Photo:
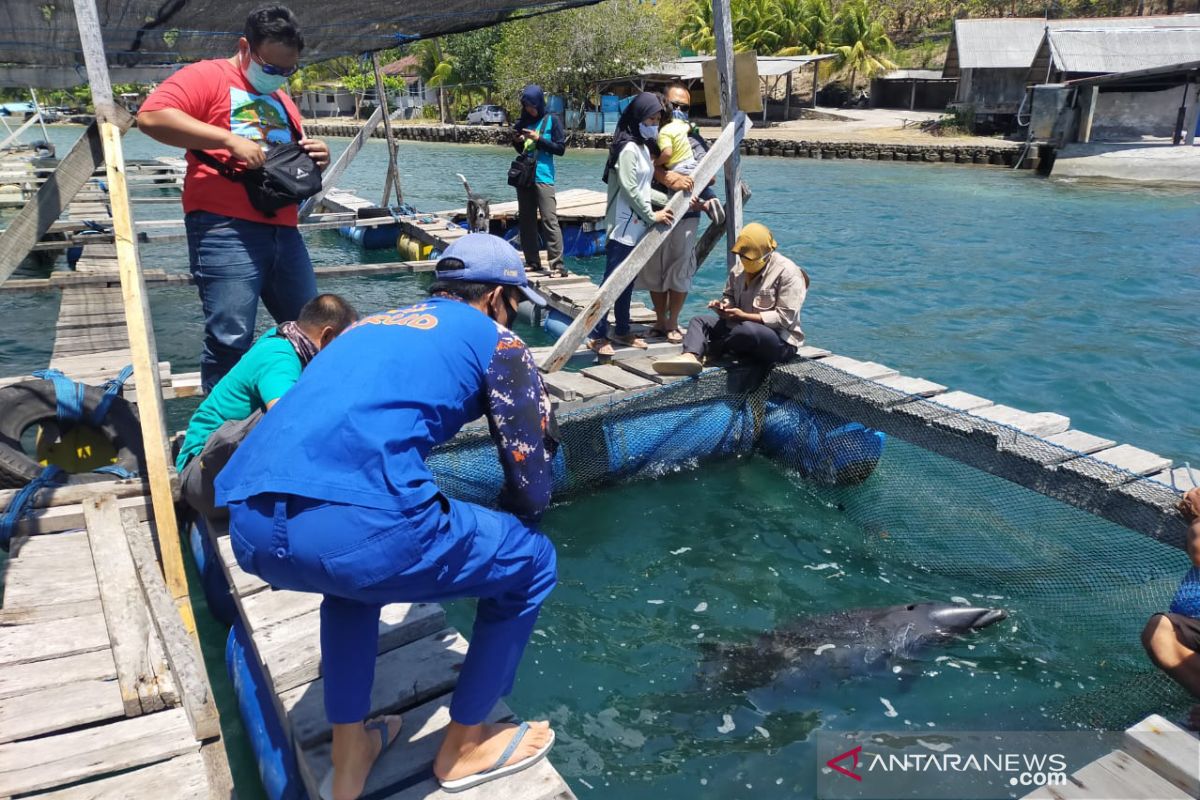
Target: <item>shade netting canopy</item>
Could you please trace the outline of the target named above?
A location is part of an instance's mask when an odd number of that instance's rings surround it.
[[[307,62],[389,48],[410,41],[490,26],[508,20],[595,3],[599,0],[357,0],[348,3],[289,0],[286,4],[299,18],[306,43],[303,59]],[[230,55],[250,10],[265,3],[261,0],[96,0],[109,64],[121,66],[143,66],[182,63]],[[75,67],[84,64],[73,5],[69,0],[9,0],[0,16],[0,65]]]

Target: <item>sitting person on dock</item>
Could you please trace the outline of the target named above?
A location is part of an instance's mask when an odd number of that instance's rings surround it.
[[[657,148],[658,127],[663,106],[661,95],[644,92],[637,95],[620,115],[602,178],[607,184],[607,208],[605,224],[607,233],[605,280],[621,265],[644,235],[656,224],[672,222],[673,214],[667,209],[653,211],[652,200],[665,205],[666,196],[651,189],[654,172],[653,158]],[[609,334],[607,317],[602,317],[591,333],[588,347],[602,357],[610,357],[615,353],[611,342],[641,349],[648,348],[646,341],[632,334],[630,309],[634,285],[631,281],[614,303],[615,333]]]
[[[1195,697],[1200,700],[1200,487],[1188,490],[1180,504],[1180,509],[1190,524],[1186,544],[1192,566],[1182,580],[1168,612],[1153,614],[1143,631],[1142,642],[1151,661]],[[1194,730],[1200,730],[1200,705],[1195,705],[1190,712],[1187,725]]]
[[[322,294],[305,304],[295,321],[290,321],[268,330],[210,392],[192,415],[176,463],[181,479],[181,492],[184,499],[197,513],[209,518],[224,517],[224,512],[215,507],[213,485],[216,475],[225,464],[230,443],[220,430],[225,423],[249,420],[256,413],[269,411],[299,379],[302,371],[317,353],[357,320],[357,312],[346,300],[335,294]],[[227,431],[228,436],[242,437],[247,432],[244,428],[238,431]]]
[[[189,260],[205,315],[205,334],[201,362],[202,386],[208,393],[252,345],[259,297],[276,322],[295,319],[303,305],[317,294],[315,275],[298,223],[298,205],[287,205],[270,214],[255,208],[245,186],[220,173],[208,160],[244,171],[263,168],[269,148],[294,142],[305,150],[319,169],[330,162],[326,143],[303,136],[300,113],[287,91],[288,78],[297,71],[304,44],[295,15],[283,5],[268,5],[251,10],[234,56],[190,63],[164,81],[146,98],[137,117],[139,130],[161,143],[187,149],[183,196]]]
[[[776,363],[791,358],[805,341],[800,322],[800,311],[805,300],[809,281],[806,271],[777,251],[777,245],[769,229],[760,223],[749,223],[741,231],[731,250],[739,256],[739,261],[730,271],[722,298],[709,303],[710,313],[694,317],[688,324],[681,355],[656,361],[653,365],[657,373],[665,375],[695,375],[702,371],[704,359],[714,360],[724,355],[765,364]]]
[[[477,598],[475,625],[449,709],[451,721],[432,767],[444,790],[457,791],[524,769],[545,756],[555,739],[547,721],[505,725],[487,721],[498,701],[509,692],[542,604],[556,584],[556,557],[553,543],[534,527],[550,501],[555,440],[550,404],[531,353],[510,329],[522,298],[541,306],[546,302],[529,287],[520,255],[500,237],[473,232],[450,244],[438,262],[429,301],[368,316],[332,343],[247,438],[217,479],[217,500],[229,505],[231,544],[240,567],[278,588],[321,593],[320,632],[325,711],[333,729],[332,768],[320,796],[348,800],[362,795],[373,764],[400,733],[401,717],[391,714],[370,720],[381,605]],[[480,416],[486,416],[505,476],[496,511],[443,496],[425,462],[430,452]]]
[[[515,131],[513,146],[519,154],[532,153],[536,161],[535,184],[530,187],[517,189],[520,240],[527,270],[540,272],[539,231],[546,247],[549,270],[552,276],[563,276],[567,274],[563,263],[564,247],[563,236],[557,215],[554,158],[565,154],[565,135],[562,127],[552,115],[547,113],[544,92],[539,86],[532,84],[523,88],[520,97],[521,113],[514,127]]]

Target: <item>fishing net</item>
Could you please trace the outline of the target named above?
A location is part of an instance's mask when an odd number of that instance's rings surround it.
[[[1039,436],[850,374],[816,360],[780,366],[767,375],[747,369],[710,370],[693,380],[684,380],[559,414],[561,445],[553,463],[556,501],[609,483],[650,478],[715,459],[763,453],[797,475],[817,497],[845,514],[862,533],[861,550],[869,559],[976,588],[1037,620],[1040,634],[1056,641],[1083,641],[1109,654],[1097,668],[1104,678],[1081,693],[1063,694],[1047,714],[1067,724],[1119,730],[1151,712],[1180,715],[1189,702],[1185,693],[1150,665],[1140,644],[1140,633],[1151,613],[1165,610],[1189,563],[1182,549],[1185,526],[1174,506],[1183,488],[1129,473]],[[477,426],[433,454],[429,462],[447,494],[490,505],[504,481],[487,428]]]

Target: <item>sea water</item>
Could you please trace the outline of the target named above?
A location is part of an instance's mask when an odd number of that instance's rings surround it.
[[[552,507],[541,526],[559,548],[559,584],[539,620],[509,705],[524,716],[553,719],[560,737],[552,758],[578,794],[617,797],[812,797],[815,768],[811,737],[821,729],[953,730],[988,726],[1032,729],[1074,724],[1072,715],[1055,712],[1065,699],[1100,689],[1115,654],[1126,666],[1141,659],[1135,632],[1147,610],[1168,602],[1175,558],[1134,537],[1122,541],[1122,558],[1168,565],[1124,616],[1115,609],[1116,642],[1079,638],[1058,623],[1055,606],[960,570],[938,570],[865,543],[888,532],[868,528],[840,502],[761,457],[750,457],[603,490]],[[743,176],[755,192],[745,217],[771,226],[783,252],[807,268],[813,281],[802,319],[810,343],[1021,408],[1069,415],[1074,427],[1183,461],[1200,458],[1200,419],[1195,411],[1200,360],[1194,321],[1200,302],[1200,193],[1062,183],[1004,169],[752,157],[743,159]],[[744,695],[705,684],[697,675],[705,641],[740,642],[804,616],[848,608],[955,598],[1010,608],[1011,619],[923,658],[844,685],[784,688],[765,711]],[[945,504],[935,480],[954,480],[954,469],[895,465],[895,447],[858,498],[890,509],[903,502],[910,529],[952,530],[958,519],[996,544],[1023,532],[978,522],[977,505],[1001,504],[1008,485],[996,480]],[[424,212],[462,206],[464,195],[456,171],[495,203],[513,198],[503,179],[510,152],[503,148],[402,142],[400,151],[404,198]],[[0,341],[0,374],[43,367],[50,354],[58,297],[50,294],[0,294],[8,334]],[[203,325],[193,286],[150,287],[159,355],[178,371],[196,370]],[[364,312],[420,299],[428,276],[323,279],[320,289],[344,294]],[[387,155],[382,141],[371,140],[340,184],[371,199],[380,195]],[[573,150],[557,162],[559,187],[602,189],[603,152]],[[394,252],[365,253],[333,232],[306,236],[317,265],[395,260]],[[685,313],[697,313],[724,285],[724,266],[714,257],[700,270]],[[186,246],[180,243],[142,245],[144,267],[186,271]],[[1083,582],[1103,565],[1064,557],[1054,580]],[[129,158],[176,154],[134,131],[125,138]],[[213,626],[205,632],[210,671],[219,672],[223,634]],[[185,425],[195,401],[168,401],[171,429]],[[448,607],[452,622],[469,635],[472,607],[464,602]],[[138,219],[178,218],[174,205],[142,205]],[[599,278],[604,259],[573,260],[572,269]],[[61,151],[78,130],[51,129]],[[254,792],[241,756],[238,789]],[[545,335],[525,329],[528,340],[543,344]],[[1130,713],[1158,711],[1149,701]],[[921,474],[935,475],[915,494]]]

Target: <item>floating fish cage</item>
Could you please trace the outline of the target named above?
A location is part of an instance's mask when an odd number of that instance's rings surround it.
[[[605,230],[592,222],[559,222],[563,240],[564,256],[583,258],[597,257],[603,255],[606,242]],[[505,223],[497,232],[493,224],[493,231],[518,248],[520,235],[519,226],[516,219]],[[544,249],[544,244],[539,241],[539,249]]]

